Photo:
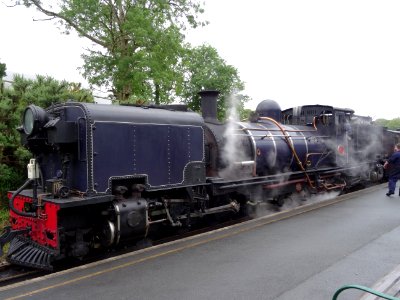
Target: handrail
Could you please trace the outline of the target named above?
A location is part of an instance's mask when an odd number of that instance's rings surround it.
[[[400,300],[400,298],[399,298],[392,296],[379,292],[367,287],[359,285],[346,285],[344,286],[343,286],[336,291],[332,299],[332,300],[336,300],[337,299],[339,294],[345,290],[350,289],[356,289],[372,294],[384,299],[393,300]]]
[[[293,144],[291,140],[290,139],[291,137],[283,127],[275,120],[271,118],[267,117],[259,117],[260,120],[266,120],[271,122],[276,126],[277,126],[284,136],[285,140],[295,159],[297,164],[304,173],[306,178],[309,185],[312,189],[316,189],[316,186],[313,185],[311,180],[304,167],[303,164],[298,156]]]

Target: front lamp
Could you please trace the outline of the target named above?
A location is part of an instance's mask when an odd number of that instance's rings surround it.
[[[44,124],[48,121],[48,117],[44,109],[34,105],[29,105],[25,110],[23,116],[23,129],[26,135],[30,135],[33,133],[37,133]]]

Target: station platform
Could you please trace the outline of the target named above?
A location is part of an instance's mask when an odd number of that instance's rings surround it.
[[[377,282],[371,287],[374,290],[387,295],[400,299],[400,265],[393,270]],[[374,300],[383,299],[375,295],[369,293],[365,293],[360,299],[361,300]]]
[[[399,292],[400,270],[400,196],[387,197],[385,184],[346,195],[321,199],[312,199],[302,205],[266,215],[250,221],[192,237],[156,246],[39,278],[0,288],[0,299],[97,299],[228,299],[329,300],[341,286],[351,284],[362,285],[395,295]],[[371,300],[360,291],[349,290],[340,295],[339,300],[360,299]]]

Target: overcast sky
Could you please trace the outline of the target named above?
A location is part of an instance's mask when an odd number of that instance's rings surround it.
[[[400,0],[248,0],[244,1],[224,0],[206,0],[206,12],[205,17],[210,23],[207,27],[189,33],[188,40],[195,45],[206,43],[216,48],[223,59],[238,69],[241,79],[247,84],[244,92],[253,99],[246,107],[253,109],[263,99],[273,99],[279,103],[282,109],[308,104],[324,104],[355,109],[356,114],[389,119],[400,117],[400,6]],[[73,35],[65,36],[50,22],[32,22],[33,11],[25,8],[7,8],[0,1],[0,28],[1,32],[0,61],[7,64],[8,71],[16,73],[45,74],[61,79],[72,81],[83,81],[77,69],[82,63],[80,55],[87,43]]]

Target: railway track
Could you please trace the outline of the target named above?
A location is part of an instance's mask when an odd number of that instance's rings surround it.
[[[8,263],[2,263],[0,266],[0,287],[6,286],[12,284],[30,279],[48,274],[50,272],[47,272],[40,270],[31,269],[29,268],[12,265]]]

